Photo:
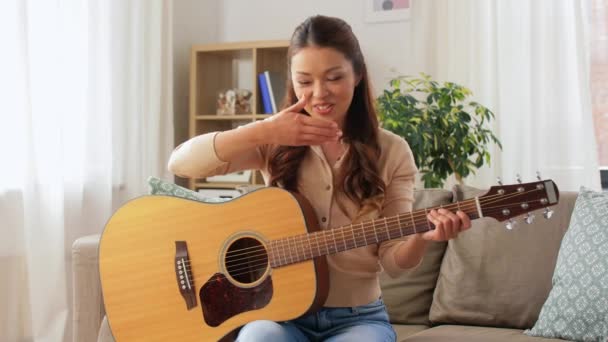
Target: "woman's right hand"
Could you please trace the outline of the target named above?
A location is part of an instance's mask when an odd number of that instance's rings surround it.
[[[342,135],[342,133],[337,124],[333,121],[301,114],[300,111],[305,107],[308,96],[303,95],[297,103],[275,114],[271,117],[263,121],[267,127],[267,136],[271,144],[291,146],[314,145],[319,145],[325,142],[338,141]]]

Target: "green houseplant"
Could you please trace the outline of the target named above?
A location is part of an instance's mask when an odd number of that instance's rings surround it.
[[[485,126],[495,115],[487,108],[476,102],[467,100],[473,93],[463,86],[450,82],[440,84],[423,73],[420,77],[400,76],[390,81],[391,88],[384,91],[377,99],[378,112],[383,127],[405,138],[412,150],[416,164],[420,170],[425,188],[442,187],[447,177],[454,173],[459,182],[486,163],[490,164],[489,142],[493,141],[502,149],[501,141]]]

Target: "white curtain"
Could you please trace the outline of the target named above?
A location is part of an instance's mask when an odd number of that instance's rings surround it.
[[[0,288],[0,341],[71,341],[71,281],[70,248],[76,238],[101,231],[112,212],[126,200],[146,192],[145,178],[152,175],[169,178],[165,165],[173,144],[172,109],[171,4],[170,0],[106,0],[102,1],[84,0],[5,0],[0,3],[0,136]]]
[[[581,185],[600,190],[596,144],[594,138],[592,113],[590,105],[589,62],[589,0],[475,0],[413,0],[411,17],[413,62],[416,70],[424,71],[438,80],[456,82],[471,88],[477,101],[489,108],[497,115],[492,128],[503,144],[502,152],[495,146],[491,147],[492,163],[464,181],[468,184],[481,187],[495,185],[497,176],[503,177],[503,183],[515,183],[517,174],[521,174],[522,181],[534,181],[538,170],[542,177],[554,179],[561,190],[578,190]]]

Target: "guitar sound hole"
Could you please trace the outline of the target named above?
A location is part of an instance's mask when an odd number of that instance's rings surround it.
[[[257,240],[253,238],[247,237],[236,240],[231,244],[226,253],[225,262],[226,269],[229,275],[235,280],[241,283],[247,284],[252,283],[260,279],[264,274],[268,267],[268,255],[263,245]]]

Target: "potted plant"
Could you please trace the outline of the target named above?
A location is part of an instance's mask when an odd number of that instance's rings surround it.
[[[499,139],[485,126],[495,116],[489,109],[476,102],[467,100],[473,93],[465,87],[451,82],[439,83],[431,79],[429,75],[422,73],[420,77],[400,76],[390,81],[391,88],[384,91],[377,99],[377,106],[382,127],[403,137],[410,144],[416,164],[420,170],[425,188],[442,187],[448,176],[454,173],[458,182],[462,183],[462,179],[475,171],[486,163],[490,165],[489,141],[494,142],[502,149]]]

